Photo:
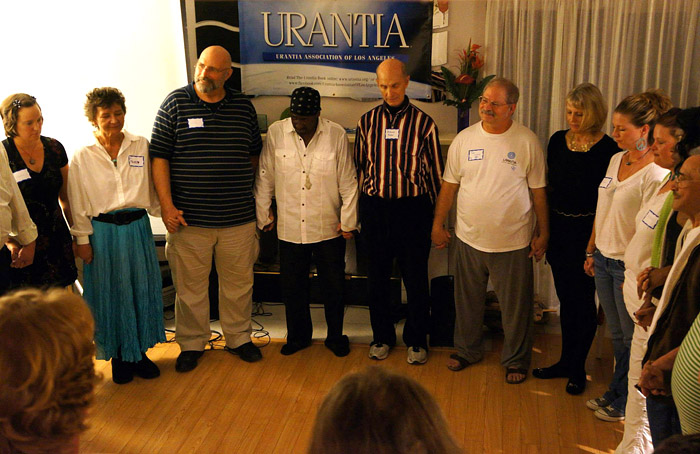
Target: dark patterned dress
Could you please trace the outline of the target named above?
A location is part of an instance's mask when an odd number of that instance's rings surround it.
[[[7,153],[11,170],[16,175],[26,169],[30,178],[17,182],[31,217],[38,229],[35,254],[33,264],[21,269],[10,269],[10,287],[15,288],[28,286],[43,288],[58,286],[63,287],[71,285],[76,279],[77,273],[72,247],[72,239],[58,200],[59,192],[63,184],[63,180],[60,169],[69,163],[64,147],[55,139],[41,136],[41,141],[44,147],[44,163],[40,172],[34,172],[26,166],[12,138],[8,138],[2,142]]]

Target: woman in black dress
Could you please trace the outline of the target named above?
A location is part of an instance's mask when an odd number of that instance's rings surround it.
[[[66,191],[68,160],[64,147],[57,140],[41,136],[43,119],[41,110],[34,97],[19,92],[8,97],[0,105],[0,113],[7,138],[2,143],[0,152],[7,153],[9,164],[32,219],[37,226],[38,234],[33,264],[24,268],[12,268],[10,272],[10,287],[68,287],[75,281],[77,274],[72,247],[72,240],[64,218],[64,212],[69,221],[71,216]],[[12,253],[13,258],[18,254],[19,245],[10,240],[7,245]]]
[[[536,378],[569,378],[565,390],[571,394],[582,394],[586,385],[585,361],[597,329],[597,312],[594,298],[595,290],[594,280],[585,274],[581,266],[581,260],[587,247],[595,216],[598,187],[605,173],[612,155],[619,151],[615,141],[600,130],[606,121],[607,109],[600,90],[594,84],[584,83],[574,88],[567,96],[566,109],[566,120],[570,129],[556,132],[550,139],[547,152],[548,170],[548,185],[550,201],[550,238],[547,259],[552,269],[555,286],[560,303],[560,314],[562,337],[562,349],[560,361],[551,366],[532,370]]]

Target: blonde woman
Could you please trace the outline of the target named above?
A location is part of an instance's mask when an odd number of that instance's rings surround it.
[[[597,189],[611,158],[619,149],[614,140],[601,131],[606,121],[607,107],[600,91],[594,84],[582,83],[568,93],[566,105],[566,119],[569,129],[556,132],[550,139],[547,152],[548,172],[548,192],[550,208],[550,237],[547,260],[551,266],[556,290],[560,303],[560,315],[562,338],[562,349],[559,361],[551,366],[533,369],[533,375],[539,379],[567,378],[566,392],[575,396],[584,392],[586,385],[586,359],[597,328],[597,311],[594,298],[595,286],[593,279],[582,271],[580,266],[581,252],[587,245],[594,222],[597,197]]]

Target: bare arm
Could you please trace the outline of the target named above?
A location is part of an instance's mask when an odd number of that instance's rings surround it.
[[[73,226],[72,214],[68,197],[67,189],[68,183],[68,177],[69,167],[70,166],[66,165],[60,169],[62,177],[63,182],[61,187],[59,191],[59,202],[62,208],[64,214],[69,225]]]
[[[548,208],[546,192],[546,188],[530,188],[533,195],[533,203],[537,221],[537,225],[531,243],[531,250],[529,256],[534,257],[538,261],[542,259],[546,251],[549,239],[549,227]]]
[[[446,218],[453,204],[455,195],[459,188],[459,184],[448,182],[443,180],[439,193],[436,204],[432,230],[431,235],[431,239],[438,249],[445,248],[448,244],[451,236],[445,225]]]
[[[590,257],[586,256],[583,267],[586,274],[592,277],[595,275],[594,260],[592,256]],[[588,244],[586,248],[586,254],[593,254],[596,248],[595,243],[596,239],[595,222],[594,220],[594,225],[592,231]]]
[[[180,225],[188,226],[183,216],[183,211],[177,209],[174,205],[172,199],[170,180],[170,170],[169,161],[165,159],[154,157],[152,160],[152,173],[154,185],[161,205],[161,215],[168,232],[173,233],[177,231]]]

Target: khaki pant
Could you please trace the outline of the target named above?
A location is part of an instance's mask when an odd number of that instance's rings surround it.
[[[174,285],[177,293],[176,302],[176,340],[182,351],[192,350],[202,351],[210,338],[208,290],[212,259],[214,257],[219,280],[219,310],[222,329],[228,348],[235,348],[250,341],[253,282],[253,266],[259,253],[259,243],[256,235],[255,222],[244,225],[219,229],[181,226],[177,233],[167,233],[166,256],[170,264]]]

